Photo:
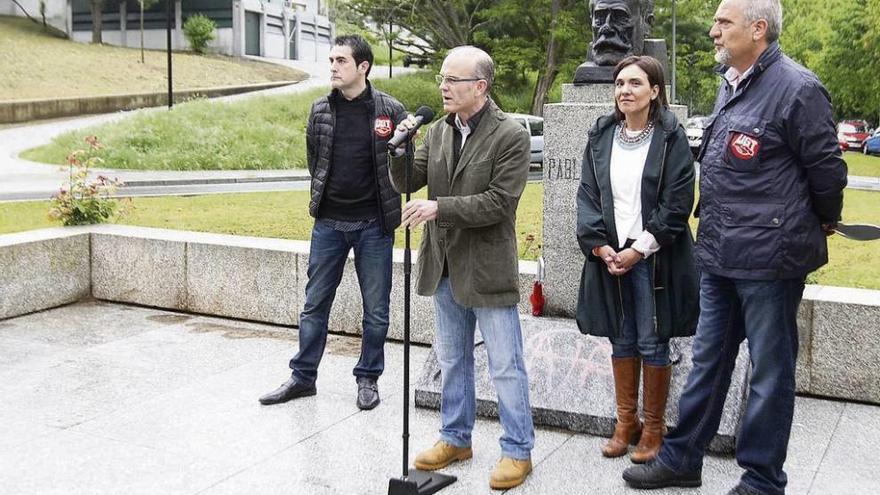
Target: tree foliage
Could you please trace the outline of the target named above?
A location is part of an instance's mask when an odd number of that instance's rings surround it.
[[[475,44],[489,51],[497,63],[496,95],[502,91],[509,94],[530,93],[530,102],[514,109],[538,114],[555,87],[570,80],[576,67],[584,60],[591,37],[587,0],[335,0],[336,10],[370,22],[374,27],[388,24],[389,17],[412,36],[395,41],[397,46],[411,44],[423,47],[439,59],[449,48],[463,44]],[[880,0],[783,0],[784,26],[780,42],[785,53],[817,74],[830,92],[838,117],[880,119],[880,26]],[[713,43],[708,34],[719,0],[676,0],[677,74],[677,101],[690,107],[692,113],[707,113],[711,111],[720,80],[715,71]],[[671,0],[655,0],[655,25],[650,37],[665,38],[671,55],[672,27]]]
[[[499,82],[508,87],[520,87],[533,84],[528,112],[542,116],[544,103],[548,103],[549,92],[560,74],[573,74],[574,70],[584,59],[590,34],[585,3],[580,0],[500,0],[480,14],[485,20],[485,28],[476,33],[475,40],[492,54],[496,62]]]

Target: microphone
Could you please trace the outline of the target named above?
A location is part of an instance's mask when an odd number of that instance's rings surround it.
[[[422,106],[415,112],[415,126],[407,132],[395,133],[395,135],[392,139],[388,141],[387,147],[389,151],[392,151],[399,147],[402,143],[410,139],[415,133],[424,123],[429,122],[434,118],[434,111],[430,108],[426,106]]]

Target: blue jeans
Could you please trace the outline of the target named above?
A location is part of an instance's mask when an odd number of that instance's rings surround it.
[[[787,478],[782,468],[786,457],[795,400],[795,369],[798,347],[797,311],[804,291],[804,279],[761,281],[734,279],[703,273],[701,277],[700,316],[693,348],[693,365],[680,400],[678,426],[665,438],[658,460],[667,467],[681,473],[690,473],[701,469],[706,448],[718,428],[740,343],[747,338],[751,362],[749,394],[736,445],[736,460],[745,471],[740,482],[768,494],[784,494]]]
[[[669,364],[669,348],[668,341],[661,341],[655,327],[654,320],[655,315],[653,290],[649,263],[645,261],[640,261],[633,266],[630,271],[621,277],[622,298],[624,317],[622,335],[611,338],[612,348],[612,357],[621,358],[641,357],[646,364],[661,367]]]
[[[475,421],[476,407],[474,365],[475,323],[479,324],[488,356],[489,373],[493,381],[498,399],[499,417],[504,433],[500,440],[502,455],[521,460],[528,459],[534,444],[534,430],[529,400],[528,379],[524,363],[522,337],[517,306],[468,308],[458,304],[453,298],[448,278],[443,277],[434,296],[436,320],[435,350],[441,371],[442,388],[441,399],[441,440],[458,447],[471,446],[471,435]]]
[[[320,219],[316,219],[312,232],[304,309],[300,315],[299,336],[299,351],[290,362],[293,378],[304,383],[314,383],[327,339],[329,316],[337,288],[341,280],[349,251],[353,248],[356,271],[363,301],[362,341],[360,358],[353,372],[356,377],[378,378],[384,370],[384,346],[389,324],[389,308],[392,274],[392,254],[394,234],[384,234],[379,222],[375,222],[366,229],[352,232],[339,232]]]

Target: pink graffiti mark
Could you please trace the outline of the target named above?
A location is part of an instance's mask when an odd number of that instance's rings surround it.
[[[580,335],[568,330],[546,330],[531,336],[525,341],[525,357],[529,373],[546,375],[547,386],[552,387],[566,385],[585,387],[591,378],[612,376],[610,367],[611,345],[607,339],[589,337]]]

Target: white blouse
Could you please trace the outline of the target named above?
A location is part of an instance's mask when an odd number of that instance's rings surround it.
[[[617,237],[619,241],[618,250],[623,247],[628,238],[636,240],[632,246],[635,250],[643,254],[645,258],[658,251],[660,247],[653,235],[644,229],[641,207],[641,190],[643,173],[651,141],[650,138],[636,148],[630,149],[622,147],[614,138],[610,163],[610,179],[613,196],[614,214]],[[640,131],[631,132],[628,128],[625,132],[631,137],[638,135]]]

